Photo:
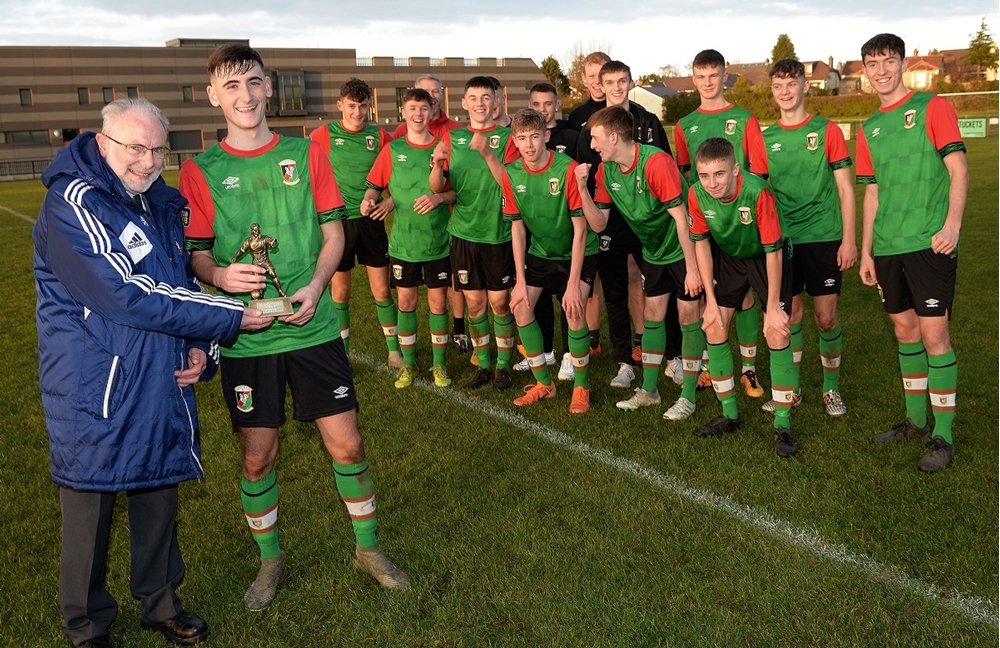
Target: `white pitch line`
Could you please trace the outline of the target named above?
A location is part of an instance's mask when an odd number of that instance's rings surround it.
[[[635,461],[617,456],[606,450],[592,447],[567,434],[532,421],[518,414],[472,398],[457,390],[439,388],[422,379],[416,379],[413,386],[472,410],[478,411],[586,458],[640,478],[663,490],[710,509],[724,513],[762,531],[829,560],[853,567],[876,582],[889,584],[955,611],[975,621],[998,626],[998,610],[996,601],[967,595],[953,588],[949,591],[910,575],[900,568],[882,563],[862,553],[856,553],[845,546],[827,541],[814,529],[798,526],[710,491],[689,486],[681,479],[645,466]],[[351,357],[371,368],[392,375],[385,363],[353,350]]]
[[[0,209],[9,213],[32,224],[36,223],[35,219],[14,210],[10,208],[0,205]]]

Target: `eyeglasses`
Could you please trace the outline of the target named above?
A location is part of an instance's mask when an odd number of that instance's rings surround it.
[[[151,152],[154,159],[161,160],[170,153],[170,149],[166,147],[154,147],[150,148],[140,144],[125,144],[103,133],[101,134],[111,141],[124,147],[131,154],[137,158],[144,157],[147,151]]]

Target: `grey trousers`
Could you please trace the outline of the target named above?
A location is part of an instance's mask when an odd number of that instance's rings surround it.
[[[59,488],[62,514],[62,548],[59,578],[59,597],[63,618],[62,629],[75,646],[92,638],[108,635],[119,605],[105,587],[107,557],[116,493],[88,492]],[[174,590],[183,578],[185,571],[176,536],[177,485],[167,487],[127,492],[131,556],[130,591],[140,601],[142,620],[154,623],[174,617],[183,610]]]

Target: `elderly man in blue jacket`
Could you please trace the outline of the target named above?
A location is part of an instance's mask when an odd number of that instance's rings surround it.
[[[76,646],[110,646],[109,629],[117,614],[117,603],[104,586],[110,526],[117,492],[126,492],[131,542],[131,591],[140,602],[142,627],[158,631],[175,644],[194,645],[210,635],[206,622],[184,611],[175,591],[185,572],[176,537],[177,483],[203,477],[193,383],[210,379],[216,370],[217,342],[234,339],[240,328],[253,330],[271,322],[237,300],[205,294],[193,278],[183,243],[182,221],[186,216],[186,201],[159,177],[167,154],[167,120],[151,102],[139,99],[123,99],[104,106],[102,134],[82,133],[58,154],[41,178],[48,190],[33,232],[41,390],[49,434],[52,479],[59,485],[64,529],[58,589],[65,633]]]

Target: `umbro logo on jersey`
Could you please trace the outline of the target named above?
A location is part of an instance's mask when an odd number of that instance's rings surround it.
[[[876,127],[877,128],[874,128],[871,134],[871,137],[875,137],[879,135],[880,131],[880,128]]]
[[[350,389],[345,386],[340,386],[333,392],[335,395],[335,399],[341,399],[345,398],[349,395]]]
[[[692,125],[689,131],[689,133],[694,133],[698,132],[698,126],[696,125]]]
[[[938,307],[940,301],[932,298],[927,300],[926,299],[925,303],[928,308],[934,308]]]
[[[705,218],[710,218],[714,219],[717,213],[713,210],[705,210],[703,214]]]
[[[526,191],[526,186],[522,184],[520,184],[515,188],[518,193],[525,193]]]
[[[455,139],[455,143],[458,145],[464,145],[468,142],[467,138],[462,137]]]
[[[776,143],[771,146],[771,150],[772,152],[776,152],[781,150],[781,143]]]
[[[825,280],[824,281],[824,285],[827,287],[831,287],[835,285],[837,281],[833,278],[829,278]]]
[[[239,188],[239,178],[234,176],[230,176],[221,182],[227,190],[237,188]]]
[[[133,263],[137,263],[140,261],[152,251],[152,246],[145,234],[135,223],[129,223],[124,229],[119,237],[120,241],[126,250]]]
[[[396,160],[399,162],[405,162],[407,161],[407,157],[405,154],[401,154],[397,156]]]
[[[342,138],[338,138],[334,139],[334,144],[338,146],[343,146],[345,142],[346,141]]]
[[[619,183],[616,182],[611,184],[611,189],[616,192],[620,190],[621,186]]]

